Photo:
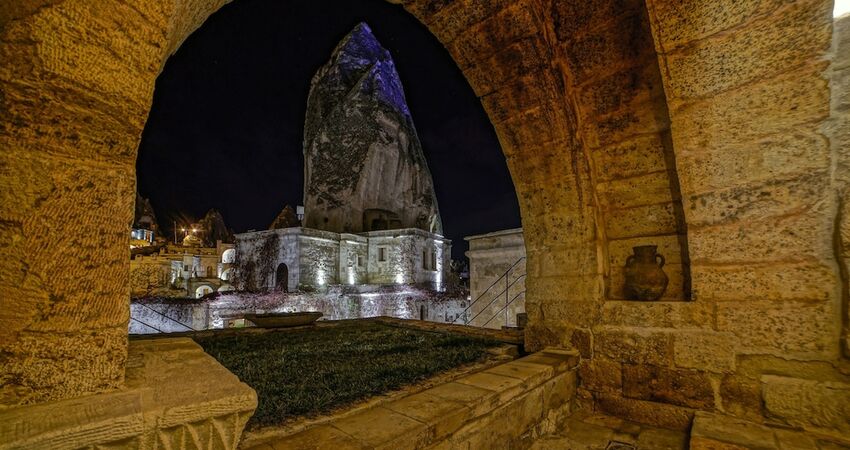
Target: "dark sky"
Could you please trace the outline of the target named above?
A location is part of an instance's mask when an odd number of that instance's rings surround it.
[[[446,235],[454,241],[453,257],[459,258],[467,248],[463,236],[521,226],[514,187],[493,128],[480,103],[446,50],[412,15],[384,0],[239,0],[221,9],[190,37],[168,61],[156,84],[152,110],[142,137],[137,166],[140,195],[150,198],[164,231],[170,234],[172,221],[199,219],[210,207],[221,211],[228,225],[238,233],[251,229],[266,229],[285,204],[302,205],[303,177],[302,133],[310,80],[318,68],[327,62],[336,44],[360,21],[366,21],[382,44],[393,55],[433,178]]]

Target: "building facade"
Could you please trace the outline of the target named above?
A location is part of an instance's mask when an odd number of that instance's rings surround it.
[[[190,297],[199,298],[211,293],[231,289],[230,281],[235,254],[234,244],[223,243],[219,241],[215,247],[210,248],[169,244],[160,248],[158,252],[146,254],[140,253],[131,256],[130,268],[131,296],[146,296],[150,295],[174,297]]]
[[[470,262],[470,297],[472,302],[467,316],[469,325],[491,328],[499,328],[503,326],[517,326],[517,314],[525,312],[526,251],[522,227],[466,237],[470,250],[465,253]]]
[[[353,234],[332,232],[300,227],[236,234],[236,269],[239,277],[234,287],[241,290],[255,291],[276,289],[285,291],[322,289],[330,285],[399,284],[429,284],[440,290],[450,270],[451,241],[440,235],[417,229],[384,230]]]

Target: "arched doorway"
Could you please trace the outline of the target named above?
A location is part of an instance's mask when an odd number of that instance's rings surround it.
[[[195,292],[195,298],[201,298],[215,291],[211,286],[207,285],[202,285],[197,288]]]
[[[288,273],[289,275],[288,266],[284,263],[278,264],[275,274],[275,290],[282,292],[288,292]]]

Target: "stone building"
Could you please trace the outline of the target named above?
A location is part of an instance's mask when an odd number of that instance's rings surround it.
[[[468,325],[494,328],[505,326],[517,326],[517,314],[525,313],[525,304],[526,252],[522,227],[466,237],[470,247],[466,254],[470,263],[469,281],[471,302],[467,321]]]
[[[130,248],[143,247],[153,245],[158,236],[159,229],[155,213],[149,199],[143,198],[137,192],[135,203],[134,219],[130,234]]]
[[[215,247],[206,247],[175,245],[168,245],[157,248],[155,252],[142,252],[131,254],[130,269],[130,284],[131,296],[146,296],[187,297],[199,298],[210,293],[232,289],[230,282],[235,256],[234,244],[229,244],[218,241]]]
[[[240,290],[254,291],[275,289],[287,291],[323,289],[330,285],[399,284],[426,284],[440,290],[450,271],[451,241],[439,235],[416,229],[403,229],[376,231],[355,234],[330,232],[308,228],[289,228],[236,234],[236,287]]]
[[[576,383],[575,407],[663,427],[693,431],[691,449],[720,447],[744,430],[769,438],[741,443],[738,448],[796,447],[784,437],[790,429],[804,434],[802,444],[816,449],[814,435],[841,439],[850,434],[850,303],[846,260],[850,246],[848,67],[850,20],[834,20],[832,0],[765,1],[601,0],[592,2],[511,0],[502,2],[407,0],[398,2],[432,32],[457,63],[489,114],[507,159],[520,204],[527,255],[525,349],[564,347],[579,355]],[[43,444],[60,435],[80,447],[132,446],[180,435],[233,447],[256,404],[253,392],[189,341],[127,342],[129,315],[127,237],[133,214],[136,154],[158,76],[169,56],[226,1],[123,2],[12,0],[0,4],[0,168],[0,299],[1,442]],[[614,281],[630,246],[656,242],[682,277],[678,297],[655,303],[618,300]],[[147,385],[145,366],[153,361],[168,368],[169,379]],[[506,433],[515,422],[503,409],[491,415]],[[714,436],[696,433],[698,424],[718,418]],[[190,372],[202,377],[203,391],[186,391]],[[182,413],[162,416],[177,406]]]

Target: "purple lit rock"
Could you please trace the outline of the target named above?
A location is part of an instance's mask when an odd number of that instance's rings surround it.
[[[309,96],[304,134],[305,178],[305,209],[304,226],[335,232],[360,232],[381,229],[414,228],[443,233],[431,176],[405,98],[403,88],[391,56],[380,44],[366,23],[360,23],[336,47],[329,62],[314,75]]]

